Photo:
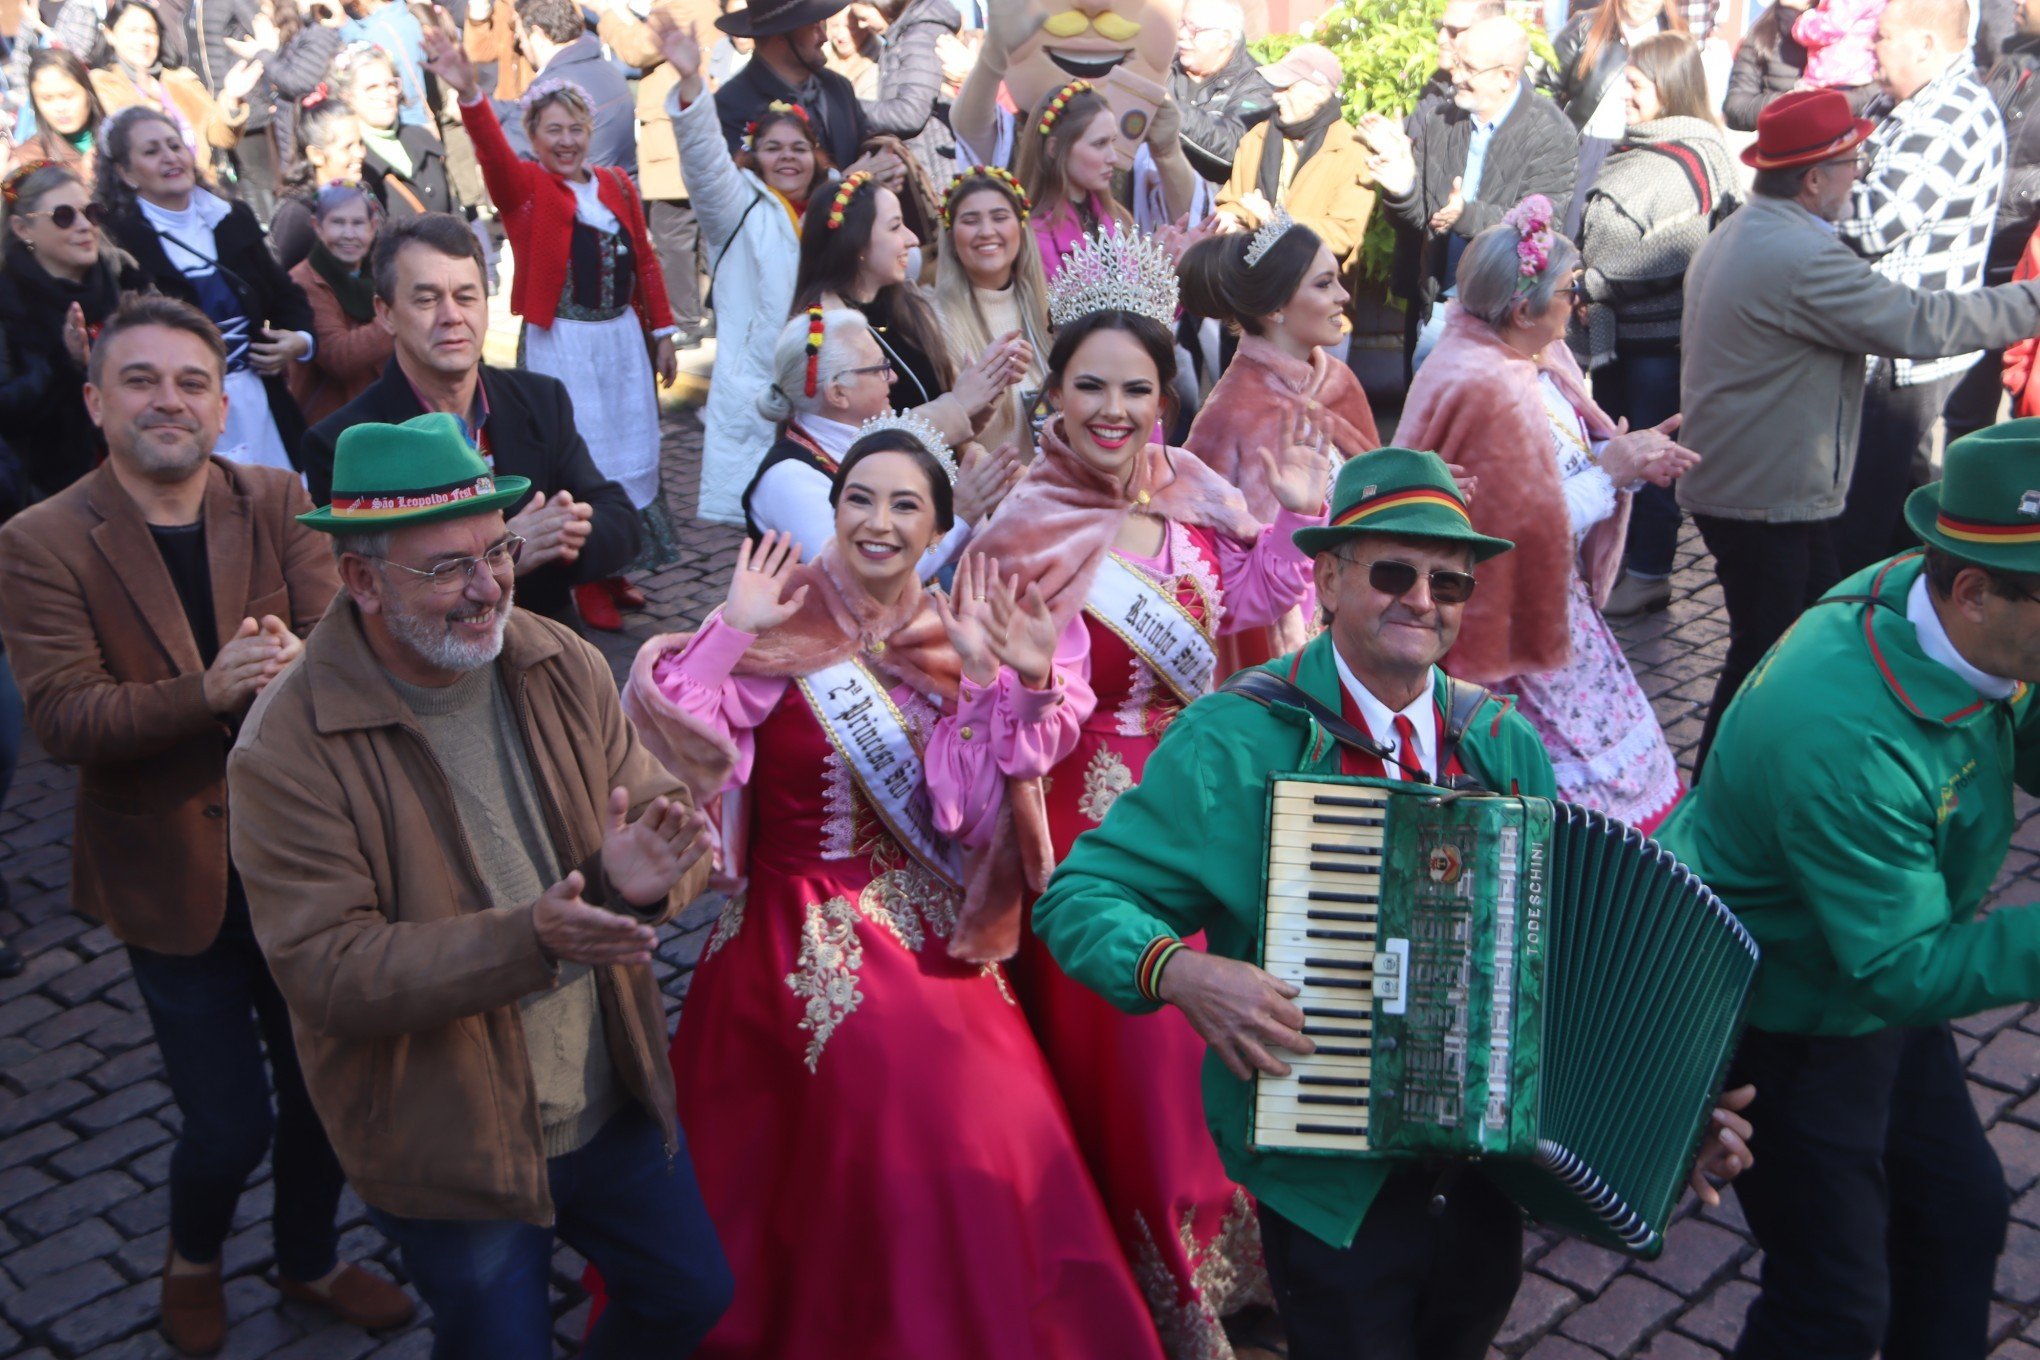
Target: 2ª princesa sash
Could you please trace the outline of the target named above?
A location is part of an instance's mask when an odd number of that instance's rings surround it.
[[[1085,601],[1085,610],[1132,648],[1187,705],[1211,690],[1216,660],[1207,626],[1196,619],[1163,585],[1129,565],[1116,553],[1108,552],[1098,569]]]
[[[798,684],[838,755],[847,764],[865,798],[900,843],[923,865],[955,889],[964,883],[961,851],[935,828],[925,783],[923,762],[904,719],[883,682],[854,657],[799,679]]]

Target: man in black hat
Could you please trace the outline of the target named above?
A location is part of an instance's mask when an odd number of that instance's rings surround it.
[[[753,55],[744,69],[716,91],[715,100],[725,137],[733,154],[740,149],[746,127],[775,100],[798,104],[809,113],[819,143],[837,167],[875,172],[890,187],[897,187],[905,172],[894,156],[882,155],[860,162],[860,153],[870,131],[865,112],[849,80],[826,67],[823,27],[828,18],[845,7],[844,0],[758,0],[747,8],[728,11],[716,20],[716,27],[731,36],[754,39]]]

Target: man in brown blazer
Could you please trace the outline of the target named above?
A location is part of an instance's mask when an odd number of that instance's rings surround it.
[[[225,1339],[219,1257],[242,1189],[274,1141],[274,1238],[280,1290],[369,1328],[401,1324],[414,1308],[390,1282],[337,1259],[335,1216],[343,1176],[303,1085],[286,1009],[253,938],[246,900],[229,859],[226,759],[236,728],[255,696],[291,664],[339,585],[328,545],[294,519],[311,504],[296,476],[212,458],[225,419],[224,348],[210,320],[181,300],[132,298],[106,324],[91,356],[84,398],[110,449],[99,469],[0,527],[0,630],[36,735],[50,755],[79,766],[71,892],[76,909],[103,922],[126,944],[183,1124],[170,1166],[170,1246],[161,1289],[163,1330],[181,1352],[210,1355]]]

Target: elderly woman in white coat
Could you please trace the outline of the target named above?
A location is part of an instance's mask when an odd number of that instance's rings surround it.
[[[712,268],[713,303],[717,321],[717,350],[704,417],[704,447],[697,513],[703,519],[733,524],[744,522],[742,495],[776,436],[773,426],[755,409],[756,396],[771,383],[773,347],[791,309],[799,247],[799,220],[811,195],[832,180],[827,154],[814,139],[804,110],[776,105],[748,129],[744,148],[732,159],[724,139],[714,100],[702,77],[702,52],[692,26],[675,26],[660,24],[662,51],[680,77],[668,105],[682,169]]]

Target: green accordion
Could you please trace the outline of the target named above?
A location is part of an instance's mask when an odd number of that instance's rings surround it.
[[[1758,962],[1757,946],[1738,920],[1682,863],[1633,828],[1581,807],[1535,798],[1435,790],[1371,779],[1273,775],[1260,961],[1267,972],[1296,984],[1315,1053],[1289,1056],[1290,1076],[1257,1075],[1248,1144],[1260,1151],[1383,1159],[1470,1157],[1533,1217],[1645,1258],[1658,1254],[1719,1093]]]

